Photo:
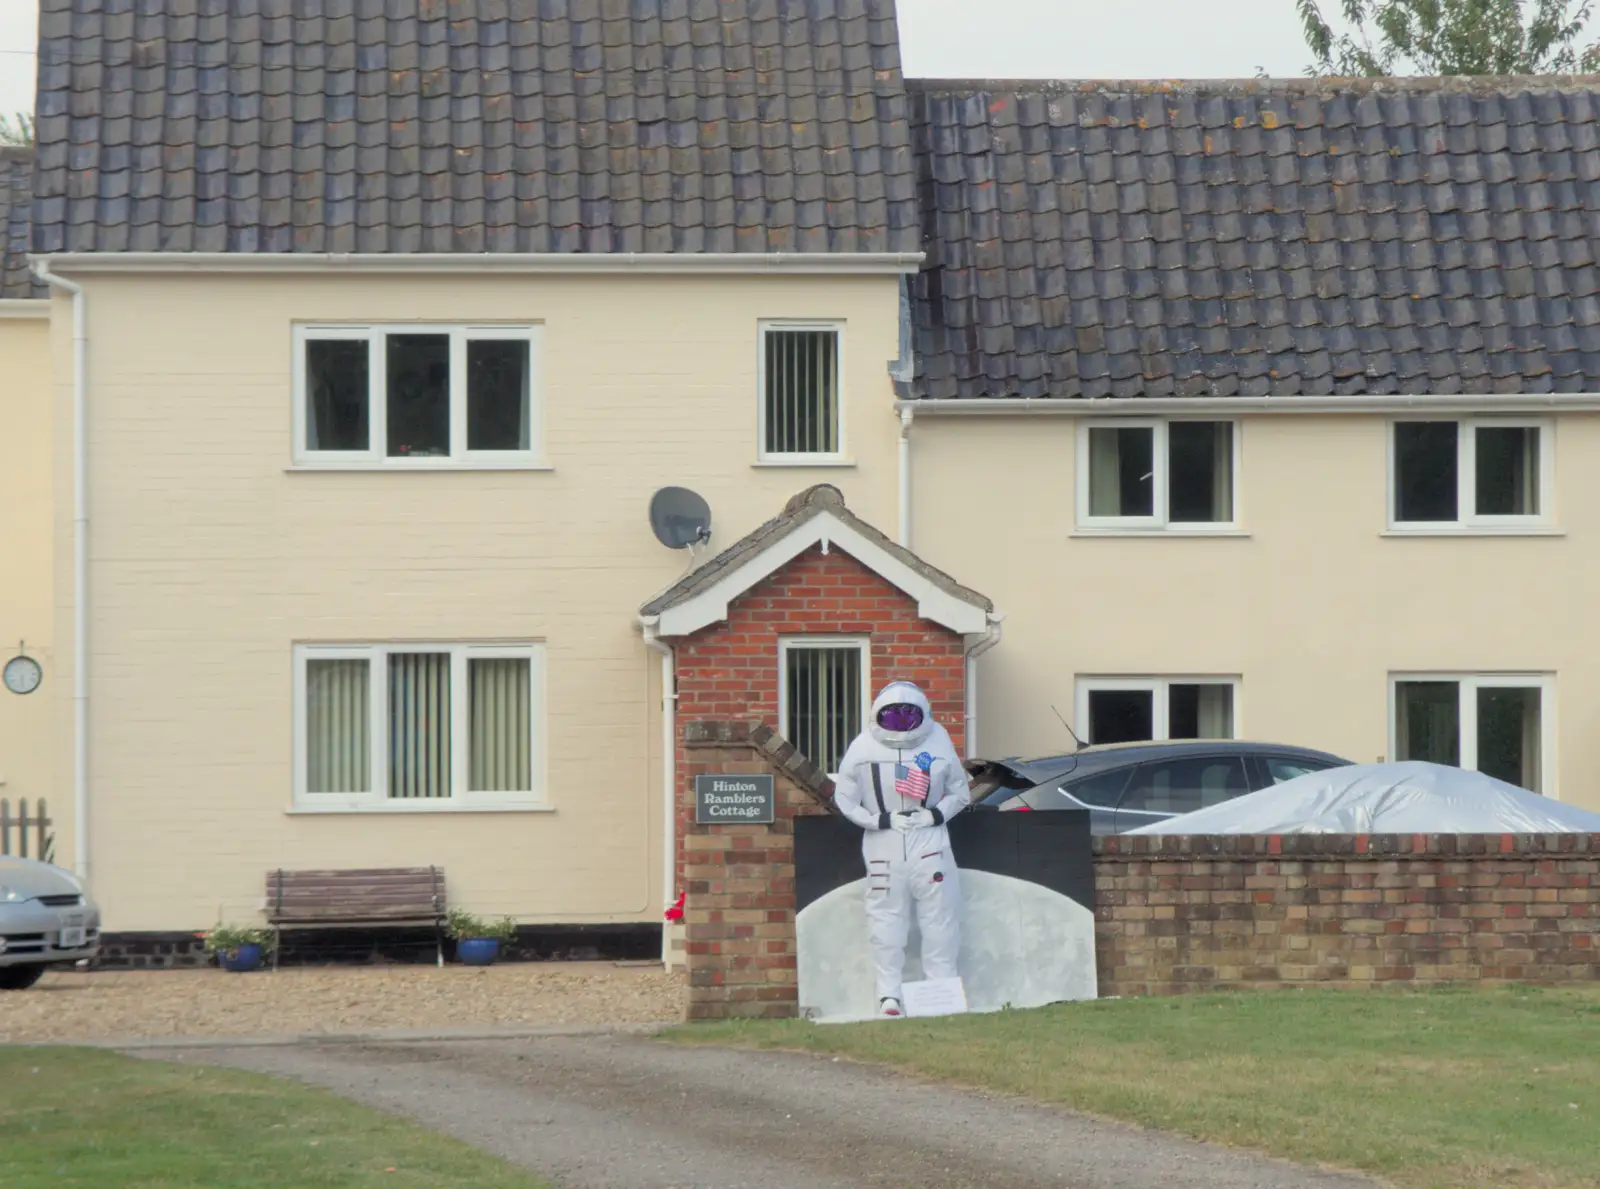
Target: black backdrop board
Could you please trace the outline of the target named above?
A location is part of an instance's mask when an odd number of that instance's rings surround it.
[[[1094,997],[1093,870],[1089,815],[1083,810],[1029,813],[965,812],[948,826],[963,900],[961,972],[970,1008],[980,1011]],[[876,1000],[864,910],[864,875],[860,828],[838,816],[795,818],[795,847],[799,991],[802,1014],[818,1020],[858,1019],[875,1014]],[[906,980],[921,978],[919,937],[915,929],[907,951]]]
[[[1089,812],[1082,810],[1054,810],[1035,814],[1008,812],[964,812],[947,826],[957,866],[964,871],[977,870],[1028,880],[1065,895],[1092,912],[1094,883]],[[801,816],[794,820],[797,912],[841,885],[864,878],[865,870],[861,854],[862,829],[843,817]]]

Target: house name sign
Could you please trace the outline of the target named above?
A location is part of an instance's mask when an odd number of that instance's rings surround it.
[[[696,824],[765,824],[774,822],[775,812],[774,777],[770,774],[732,775],[716,774],[695,776]]]

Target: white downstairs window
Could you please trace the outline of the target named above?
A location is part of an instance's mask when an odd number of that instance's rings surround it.
[[[870,641],[864,637],[801,636],[780,638],[780,668],[779,715],[787,740],[828,774],[838,773],[840,761],[853,738],[866,727],[870,704]]]
[[[516,466],[537,463],[541,449],[537,327],[436,325],[310,325],[296,327],[294,335],[294,459],[297,464],[339,466]]]
[[[1476,770],[1533,792],[1553,794],[1552,761],[1554,744],[1553,679],[1547,675],[1417,675],[1392,678],[1391,748],[1395,761],[1418,760]]]
[[[1086,732],[1085,743],[1096,744],[1193,739],[1228,739],[1235,738],[1237,679],[1227,678],[1083,678],[1078,681],[1077,721]]]
[[[1553,488],[1553,428],[1548,421],[1497,419],[1399,420],[1392,423],[1389,507],[1391,528],[1401,531],[1512,531],[1550,525]]]
[[[351,646],[304,645],[295,650],[296,808],[303,810],[433,810],[457,808],[532,808],[543,801],[543,653],[538,645],[503,646],[394,644]]]
[[[1077,501],[1079,528],[1086,531],[1214,531],[1233,528],[1235,521],[1235,477],[1237,453],[1237,423],[1228,421],[1108,421],[1081,419],[1078,430]]]

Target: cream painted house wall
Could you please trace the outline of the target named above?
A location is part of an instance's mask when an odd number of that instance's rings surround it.
[[[1240,537],[1075,537],[1076,417],[918,416],[913,427],[914,548],[989,596],[1006,615],[1003,643],[979,661],[979,755],[1046,754],[1072,746],[1050,706],[1072,718],[1078,676],[1238,676],[1237,730],[1246,737],[1323,748],[1362,763],[1390,755],[1388,710],[1390,674],[1501,671],[1554,674],[1555,754],[1552,791],[1564,801],[1600,810],[1600,632],[1594,627],[1600,579],[1600,416],[1572,414],[1555,419],[1556,536],[1425,538],[1386,536],[1387,420],[1382,416],[1277,414],[1243,419],[1238,481]]]
[[[48,303],[40,301],[0,301],[0,665],[15,655],[20,643],[43,668],[43,682],[35,693],[19,696],[0,687],[0,798],[10,801],[13,813],[25,798],[33,811],[40,797],[48,802],[57,840],[55,858],[70,862],[70,808],[54,783],[50,746],[52,693],[63,679],[52,644],[50,328]]]
[[[453,900],[474,911],[540,922],[659,921],[662,909],[659,661],[633,627],[639,604],[681,575],[689,559],[656,543],[645,518],[649,496],[665,483],[692,486],[712,504],[717,547],[774,515],[797,489],[833,481],[860,515],[892,529],[896,516],[896,421],[885,364],[898,354],[896,277],[605,276],[115,276],[86,276],[89,334],[91,879],[109,930],[187,929],[256,917],[268,869],[442,864]],[[292,647],[296,642],[540,640],[546,643],[549,812],[304,815],[292,813]],[[470,321],[541,323],[546,471],[330,472],[291,471],[291,325],[298,321]],[[758,319],[836,319],[845,322],[845,450],[859,465],[824,469],[756,466]],[[70,342],[56,335],[57,589],[70,591]],[[57,764],[71,773],[71,730],[58,730]],[[70,631],[71,607],[58,603],[57,637]]]

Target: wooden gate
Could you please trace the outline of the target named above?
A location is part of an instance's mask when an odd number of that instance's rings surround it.
[[[53,823],[48,815],[47,802],[42,798],[38,799],[31,815],[29,800],[21,798],[14,813],[9,799],[0,798],[0,855],[39,859],[51,863],[54,856],[54,835],[50,828]]]

